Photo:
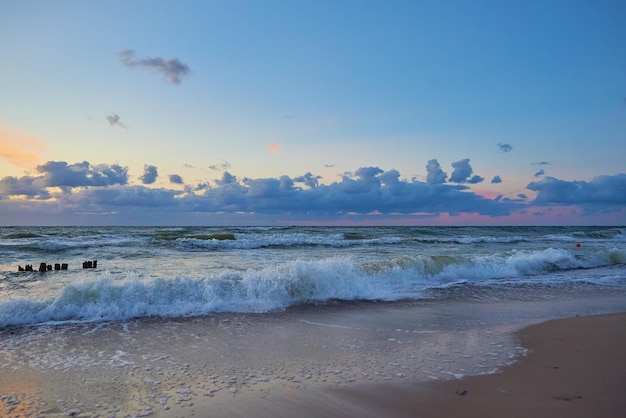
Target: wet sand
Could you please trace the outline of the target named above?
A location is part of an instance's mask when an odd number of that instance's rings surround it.
[[[307,391],[291,394],[282,394],[262,400],[246,399],[238,404],[223,404],[218,407],[197,405],[198,416],[265,417],[341,417],[345,416],[372,417],[459,417],[478,418],[525,417],[618,418],[626,416],[626,358],[623,353],[626,346],[626,313],[599,316],[579,317],[550,321],[523,329],[518,335],[523,345],[529,349],[528,355],[499,373],[430,383],[382,384],[367,384],[346,388]]]
[[[229,314],[173,320],[153,319],[103,324],[80,324],[0,331],[0,417],[69,416],[121,418],[127,416],[188,417],[325,417],[348,416],[428,417],[443,416],[486,417],[624,416],[626,409],[623,393],[626,383],[626,363],[623,352],[626,342],[626,314],[575,317],[517,329],[550,316],[555,303],[534,302],[474,303],[357,304],[298,309],[267,315],[241,315]],[[612,304],[613,312],[623,310],[624,298],[571,301],[557,309],[557,316],[587,315]],[[466,375],[497,371],[502,373],[461,378]],[[524,346],[530,352],[520,359]],[[514,358],[520,360],[508,368]]]

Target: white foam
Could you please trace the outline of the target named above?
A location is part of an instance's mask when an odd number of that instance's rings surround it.
[[[346,257],[338,257],[309,260],[296,259],[258,269],[238,270],[229,269],[215,270],[202,277],[144,277],[134,273],[103,273],[98,276],[84,275],[81,279],[67,283],[55,282],[54,293],[0,299],[0,326],[79,321],[102,321],[154,316],[165,317],[193,316],[216,312],[267,312],[298,304],[333,300],[396,300],[422,297],[427,290],[466,284],[485,286],[528,283],[537,284],[572,283],[571,274],[548,274],[615,265],[626,261],[626,249],[599,250],[582,257],[569,250],[549,248],[537,251],[522,250],[501,254],[466,256],[407,256],[369,263]],[[599,284],[623,283],[624,276],[605,274],[598,278]],[[592,280],[585,274],[584,280]]]

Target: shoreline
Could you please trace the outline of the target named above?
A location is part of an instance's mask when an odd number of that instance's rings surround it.
[[[0,369],[0,412],[12,417],[57,416],[99,416],[120,418],[126,416],[185,417],[288,416],[321,417],[348,416],[388,416],[392,417],[421,416],[512,416],[510,402],[542,404],[541,410],[554,410],[550,402],[573,405],[588,415],[565,415],[609,417],[616,406],[626,410],[626,403],[616,404],[615,391],[626,387],[625,376],[595,381],[597,370],[607,376],[624,364],[618,348],[626,346],[626,313],[602,313],[622,311],[623,298],[569,301],[570,308],[558,305],[556,317],[569,319],[548,320],[553,304],[530,302],[386,305],[332,309],[326,308],[296,310],[268,316],[225,315],[171,320],[159,319],[36,330],[3,331],[4,367]],[[563,388],[549,399],[523,391],[525,385],[539,391],[539,381],[544,389]],[[520,416],[563,416],[560,410],[547,415],[514,405]],[[567,386],[575,382],[590,384],[598,389],[594,393]],[[537,377],[536,358],[546,362],[548,375]],[[531,351],[509,367],[513,357],[522,353],[520,344]],[[610,407],[607,413],[598,415],[598,399]],[[462,379],[453,378],[459,371],[470,376]],[[573,378],[571,372],[579,373],[580,364],[590,364]],[[542,385],[560,375],[564,380]],[[498,374],[478,374],[492,372],[497,364]],[[615,308],[597,311],[608,304]],[[569,353],[574,344],[581,350]]]
[[[626,387],[626,361],[622,352],[626,344],[626,313],[616,313],[551,320],[526,327],[516,333],[523,346],[529,350],[527,355],[496,373],[442,381],[380,384],[361,384],[350,387],[304,391],[294,394],[282,394],[264,399],[248,399],[235,405],[224,403],[217,408],[213,405],[204,409],[200,403],[195,408],[198,416],[235,417],[290,417],[296,411],[304,418],[349,416],[370,417],[434,417],[499,418],[504,416],[512,418],[552,418],[556,417],[581,418],[620,418],[626,413],[626,399],[623,392]],[[168,418],[179,417],[175,414],[166,414]]]

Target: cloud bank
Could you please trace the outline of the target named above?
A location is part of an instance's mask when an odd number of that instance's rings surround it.
[[[62,161],[50,161],[37,167],[38,175],[0,178],[0,211],[19,217],[16,206],[26,204],[31,212],[42,211],[69,219],[81,213],[106,213],[122,225],[126,222],[155,223],[157,218],[166,223],[176,219],[187,220],[210,215],[231,224],[235,218],[256,224],[268,219],[296,222],[339,223],[358,217],[370,219],[398,219],[408,221],[422,217],[474,215],[492,218],[503,218],[535,208],[577,205],[587,215],[610,212],[621,212],[626,217],[626,174],[598,177],[589,182],[570,182],[550,177],[528,184],[527,189],[537,194],[533,201],[523,192],[514,199],[499,197],[491,199],[472,192],[468,184],[474,178],[467,159],[453,163],[454,171],[449,183],[437,160],[428,160],[426,181],[402,179],[398,171],[373,166],[361,167],[350,173],[343,173],[338,181],[324,184],[321,177],[309,172],[293,177],[285,175],[274,178],[239,178],[226,170],[218,177],[197,185],[185,185],[182,177],[176,174],[167,176],[171,184],[186,186],[182,189],[146,187],[155,182],[159,172],[156,166],[145,165],[141,176],[137,177],[142,184],[129,184],[128,168],[117,165],[82,163],[69,164]],[[491,183],[498,183],[496,175]]]
[[[159,57],[136,59],[135,56],[135,51],[131,49],[126,49],[118,53],[118,57],[121,63],[127,67],[131,68],[140,67],[161,74],[171,83],[177,85],[181,83],[182,77],[188,75],[191,71],[189,67],[176,58],[164,59]]]
[[[527,187],[529,190],[538,192],[534,202],[544,205],[550,204],[555,205],[579,205],[583,207],[587,213],[595,213],[599,211],[610,211],[622,209],[626,206],[626,174],[620,174],[611,176],[601,176],[594,178],[591,182],[579,181],[570,181],[560,180],[549,176],[538,182],[531,182]]]

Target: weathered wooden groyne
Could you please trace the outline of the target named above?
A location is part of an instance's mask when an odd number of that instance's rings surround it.
[[[41,262],[37,271],[41,272],[45,272],[55,270],[55,271],[64,270],[68,270],[68,263],[61,263],[49,264]],[[97,268],[97,259],[92,261],[85,261],[81,264],[83,269],[93,268]],[[32,264],[26,264],[23,268],[20,264],[18,267],[18,272],[31,272],[35,271]]]
[[[82,264],[83,269],[93,268],[97,268],[97,260],[92,260],[94,261],[84,261]]]

